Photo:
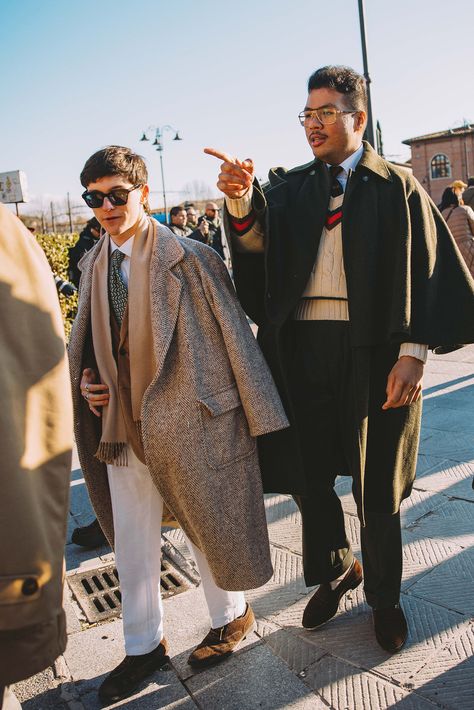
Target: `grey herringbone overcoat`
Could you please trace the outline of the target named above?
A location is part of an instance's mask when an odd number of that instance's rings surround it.
[[[150,295],[156,367],[155,375],[143,398],[141,414],[143,439],[146,461],[156,487],[188,536],[206,555],[216,583],[222,588],[232,590],[255,588],[266,582],[272,574],[261,481],[255,437],[286,427],[288,423],[269,370],[239,304],[232,284],[222,260],[212,249],[195,241],[175,236],[160,225],[150,267]],[[109,540],[113,543],[113,521],[106,467],[94,457],[100,438],[100,422],[89,410],[80,394],[79,384],[83,367],[90,366],[93,355],[90,319],[92,270],[101,242],[83,257],[79,306],[70,341],[69,352],[75,414],[75,433],[82,468],[96,514]]]

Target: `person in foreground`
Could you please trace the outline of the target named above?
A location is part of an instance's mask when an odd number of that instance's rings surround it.
[[[274,431],[288,424],[272,378],[238,301],[224,264],[212,249],[194,240],[179,237],[147,216],[147,172],[143,159],[127,148],[109,145],[87,160],[81,175],[85,199],[106,232],[98,244],[82,258],[78,314],[73,327],[69,348],[77,445],[82,469],[99,523],[114,549],[121,588],[126,658],[102,683],[99,693],[102,702],[113,702],[132,694],[143,679],[167,662],[168,645],[163,636],[163,611],[160,593],[160,542],[163,505],[172,513],[183,529],[198,567],[211,621],[210,631],[188,659],[191,666],[204,667],[228,657],[254,627],[254,617],[242,591],[265,584],[272,571],[255,437]]]
[[[1,482],[0,519],[0,709],[11,710],[21,707],[8,686],[50,667],[66,647],[66,619],[62,604],[63,578],[63,558],[67,524],[72,447],[72,406],[62,319],[51,270],[37,241],[22,224],[4,205],[0,205],[0,349],[2,366],[0,373],[1,410],[0,415]]]
[[[227,233],[231,235],[235,284],[242,306],[259,327],[258,340],[270,366],[290,420],[290,429],[261,438],[260,455],[265,491],[294,494],[302,515],[304,572],[307,586],[320,585],[304,609],[303,626],[313,630],[333,617],[344,594],[364,581],[365,598],[372,608],[376,640],[389,653],[401,649],[407,637],[407,622],[399,603],[402,568],[400,502],[410,494],[414,480],[421,418],[421,384],[428,346],[473,342],[474,338],[473,282],[436,207],[412,175],[381,158],[363,138],[367,120],[367,96],[364,78],[348,67],[331,66],[318,69],[309,79],[307,100],[298,118],[314,156],[310,163],[287,170],[280,168],[270,171],[268,184],[262,189],[254,177],[253,160],[239,160],[212,148],[204,151],[223,160],[217,186],[225,193]],[[334,488],[336,475],[350,475],[361,526],[362,564],[354,557],[346,532],[342,507]]]

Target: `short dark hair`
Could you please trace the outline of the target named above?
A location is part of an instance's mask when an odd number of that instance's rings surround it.
[[[186,207],[185,209],[184,205],[179,205],[171,208],[170,213],[170,218],[173,217],[175,217],[178,213],[182,211],[186,211]]]
[[[441,202],[439,206],[439,210],[442,211],[448,207],[453,206],[459,206],[460,202],[460,197],[453,191],[451,187],[446,187],[442,195]]]
[[[121,146],[110,145],[94,153],[86,162],[80,176],[81,184],[86,188],[92,183],[103,177],[116,175],[125,178],[133,185],[145,185],[148,180],[148,173],[144,159],[129,148]]]
[[[468,179],[468,186],[474,186],[474,176],[470,176]]]
[[[349,107],[355,110],[362,110],[367,112],[368,108],[367,87],[365,78],[350,67],[344,66],[326,66],[316,70],[308,79],[308,93],[315,89],[324,88],[333,89],[347,97],[348,108]]]

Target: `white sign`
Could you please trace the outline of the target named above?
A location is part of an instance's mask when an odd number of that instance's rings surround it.
[[[12,171],[10,172],[0,173],[0,202],[5,203],[19,203],[28,202],[26,174],[21,171]]]

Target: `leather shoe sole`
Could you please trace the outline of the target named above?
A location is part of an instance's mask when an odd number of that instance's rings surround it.
[[[314,630],[334,617],[337,612],[340,601],[344,594],[351,589],[355,589],[363,580],[362,568],[358,560],[354,558],[354,563],[351,569],[335,589],[331,589],[330,583],[325,583],[321,584],[309,601],[304,611],[302,622],[303,627],[309,630]]]

